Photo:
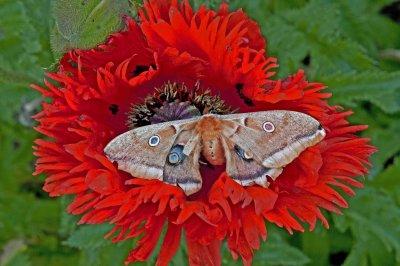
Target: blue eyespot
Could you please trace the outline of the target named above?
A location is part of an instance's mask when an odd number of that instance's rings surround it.
[[[180,159],[180,158],[179,154],[175,153],[170,153],[168,159],[171,164],[175,164],[179,163]]]
[[[183,153],[184,146],[180,145],[175,145],[171,150],[168,156],[168,163],[172,165],[176,165],[181,163],[185,158],[186,157]]]
[[[155,136],[150,137],[148,143],[151,147],[153,147],[157,146],[160,142],[160,137],[157,135],[153,135]]]

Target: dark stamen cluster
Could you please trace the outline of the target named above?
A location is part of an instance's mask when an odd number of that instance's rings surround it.
[[[143,104],[133,106],[129,114],[128,122],[129,128],[135,128],[147,125],[169,121],[185,119],[209,113],[218,114],[227,114],[232,113],[231,108],[226,105],[220,97],[211,95],[210,91],[201,89],[198,83],[194,88],[190,88],[183,84],[173,83],[167,83],[161,87],[155,90],[154,94],[147,97]]]

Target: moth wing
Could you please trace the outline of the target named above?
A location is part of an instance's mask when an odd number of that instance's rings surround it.
[[[227,158],[227,171],[235,171],[238,176],[243,176],[246,170],[255,169],[266,171],[272,171],[271,177],[275,178],[281,173],[282,168],[294,160],[302,152],[307,148],[316,144],[324,138],[325,132],[318,121],[308,115],[302,113],[291,111],[266,111],[261,112],[238,114],[223,116],[219,116],[223,121],[223,134],[226,139],[239,147],[245,153],[254,160],[251,164],[243,162],[243,158],[239,158],[241,163],[239,163],[232,160],[238,160],[237,156],[231,156],[230,162]],[[236,166],[244,164],[251,169],[243,168],[232,170]],[[228,152],[233,153],[232,147],[227,146]],[[258,163],[258,168],[255,168],[256,162]],[[239,169],[242,173],[237,172]],[[260,168],[262,166],[266,169]]]
[[[164,123],[146,126],[129,131],[118,136],[114,139],[105,147],[104,151],[109,160],[118,163],[118,169],[122,170],[129,173],[133,176],[149,179],[154,179],[163,180],[163,171],[167,156],[177,137],[182,130],[193,125],[189,122],[184,120],[174,123]],[[150,138],[156,137],[154,144],[150,146]],[[156,145],[157,136],[160,142]]]
[[[237,182],[243,186],[250,186],[256,184],[264,187],[268,187],[269,183],[267,177],[268,176],[275,180],[275,178],[281,174],[282,170],[281,168],[268,168],[264,166],[258,161],[254,160],[251,156],[236,144],[228,138],[222,138],[222,143],[224,148],[226,161],[226,171],[229,176]]]
[[[194,130],[190,130],[181,132],[176,139],[168,156],[164,167],[163,176],[163,181],[172,185],[176,185],[182,188],[187,196],[195,193],[201,189],[202,185],[202,180],[199,168],[199,159],[201,150],[200,137]],[[176,158],[179,158],[177,162]]]

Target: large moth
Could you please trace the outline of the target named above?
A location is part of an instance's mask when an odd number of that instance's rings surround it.
[[[275,110],[271,111],[225,115],[209,114],[189,119],[168,122],[140,127],[119,135],[105,147],[104,152],[111,161],[118,163],[118,168],[129,173],[135,177],[150,179],[157,179],[166,183],[179,186],[188,196],[202,189],[202,179],[199,169],[199,161],[204,160],[213,165],[219,165],[226,164],[226,173],[242,186],[250,186],[255,184],[265,187],[269,185],[267,175],[274,181],[281,173],[283,168],[297,157],[307,148],[316,144],[324,138],[325,132],[319,122],[310,116],[299,112]]]

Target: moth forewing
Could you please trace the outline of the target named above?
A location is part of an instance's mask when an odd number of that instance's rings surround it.
[[[270,111],[242,114],[227,115],[223,117],[227,129],[222,132],[229,140],[236,144],[247,153],[252,153],[253,158],[270,171],[266,174],[274,180],[282,173],[282,168],[293,161],[296,158],[307,148],[316,144],[324,138],[325,132],[320,126],[319,122],[310,116],[299,112],[274,110],[276,111]]]
[[[118,169],[129,173],[133,176],[148,179],[155,179],[162,180],[166,156],[171,148],[177,136],[179,128],[168,123],[151,126],[147,126],[128,131],[116,137],[105,147],[104,151],[109,160],[118,164]],[[151,142],[154,138],[158,141]]]

